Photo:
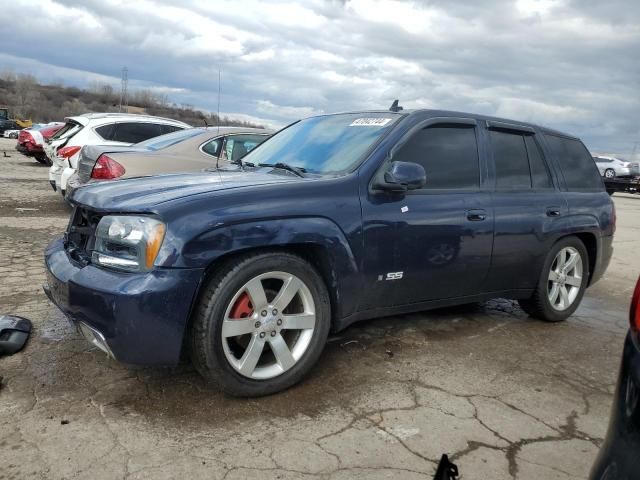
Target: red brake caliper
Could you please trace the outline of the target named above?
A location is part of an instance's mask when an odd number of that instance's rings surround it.
[[[253,307],[249,295],[244,291],[236,301],[230,312],[230,318],[236,319],[240,319],[248,317],[253,314]]]

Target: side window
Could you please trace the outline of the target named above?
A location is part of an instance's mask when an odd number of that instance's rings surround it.
[[[490,137],[496,173],[496,189],[530,189],[532,185],[526,146],[523,135],[491,130]]]
[[[230,162],[238,161],[259,144],[266,140],[267,136],[261,135],[233,135],[226,138],[225,149],[226,157]]]
[[[592,157],[589,153],[584,145],[578,140],[548,134],[544,136],[550,148],[556,158],[564,177],[568,191],[601,190],[604,188],[599,172]]]
[[[215,157],[218,157],[220,153],[222,142],[222,138],[213,139],[208,142],[202,146],[202,151],[206,153]]]
[[[160,125],[151,123],[135,122],[128,123],[121,123],[117,124],[113,140],[115,141],[127,143],[136,143],[158,136],[162,134]]]
[[[113,140],[116,124],[108,124],[95,128],[96,133],[105,140]]]
[[[426,172],[427,183],[424,188],[429,190],[448,189],[479,189],[479,169],[478,150],[474,127],[452,126],[435,126],[425,128],[410,138],[399,150],[392,159],[396,161],[413,162],[423,166]]]
[[[531,172],[533,187],[537,189],[552,189],[554,188],[549,170],[543,157],[540,149],[534,137],[532,136],[524,136],[527,149]]]

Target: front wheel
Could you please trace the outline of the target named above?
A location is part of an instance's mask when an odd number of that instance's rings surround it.
[[[564,320],[573,314],[579,305],[587,285],[589,274],[589,268],[588,255],[583,243],[576,237],[567,237],[557,242],[550,251],[543,267],[542,272],[534,293],[529,299],[519,301],[522,308],[532,317],[551,322],[558,322]]]
[[[317,361],[325,345],[330,325],[330,307],[329,298],[324,282],[312,266],[300,257],[286,253],[265,253],[242,257],[229,264],[207,284],[196,308],[190,333],[192,360],[197,370],[207,379],[217,384],[228,394],[249,397],[266,395],[283,390],[300,381]]]

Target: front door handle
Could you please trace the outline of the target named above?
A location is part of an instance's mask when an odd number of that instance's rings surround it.
[[[485,210],[481,209],[471,209],[473,210],[468,210],[466,213],[466,218],[470,221],[483,221],[486,219],[487,215]]]
[[[559,207],[548,207],[546,210],[546,215],[549,217],[557,217],[561,216],[561,212]]]

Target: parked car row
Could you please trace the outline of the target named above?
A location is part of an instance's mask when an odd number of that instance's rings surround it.
[[[185,123],[171,119],[146,115],[113,113],[90,113],[66,118],[64,122],[53,122],[46,124],[35,124],[31,127],[15,131],[18,141],[15,148],[23,154],[50,165],[49,182],[54,191],[60,192],[63,196],[85,184],[101,181],[185,171],[213,169],[228,162],[236,162],[273,133],[265,129],[226,127],[194,128]]]
[[[69,188],[67,198],[74,209],[64,237],[49,244],[44,256],[49,278],[44,291],[91,343],[126,364],[171,365],[188,356],[201,374],[234,396],[264,396],[288,388],[308,374],[323,350],[329,331],[339,331],[357,320],[502,297],[516,300],[533,317],[550,322],[566,320],[578,308],[586,288],[600,279],[611,260],[616,211],[590,153],[577,137],[527,123],[451,111],[366,111],[313,117],[291,124],[260,144],[266,135],[255,131],[204,129],[181,130],[133,146],[117,146],[120,124],[113,119],[98,119],[114,127],[87,126],[93,119],[71,120],[46,147],[47,154],[65,159],[52,169],[55,188]],[[91,144],[109,139],[111,146],[81,145],[67,133],[90,128]],[[149,175],[174,170],[175,163],[188,161],[190,173]],[[58,180],[58,168],[78,171]]]
[[[66,184],[67,195],[72,191],[85,184],[98,181],[127,178],[185,171],[196,171],[216,168],[228,162],[236,162],[268,137],[270,132],[266,130],[228,127],[205,127],[180,130],[128,146],[108,145],[85,145],[79,153],[77,171],[70,176]]]
[[[182,122],[154,116],[113,113],[92,113],[67,118],[54,134],[46,137],[42,154],[51,164],[48,181],[53,189],[66,196],[68,191],[74,190],[87,183],[174,172],[210,169],[228,161],[235,162],[272,133],[263,129],[232,128],[228,127],[193,128]],[[19,139],[18,150],[31,153],[31,144],[27,143],[23,146]]]

